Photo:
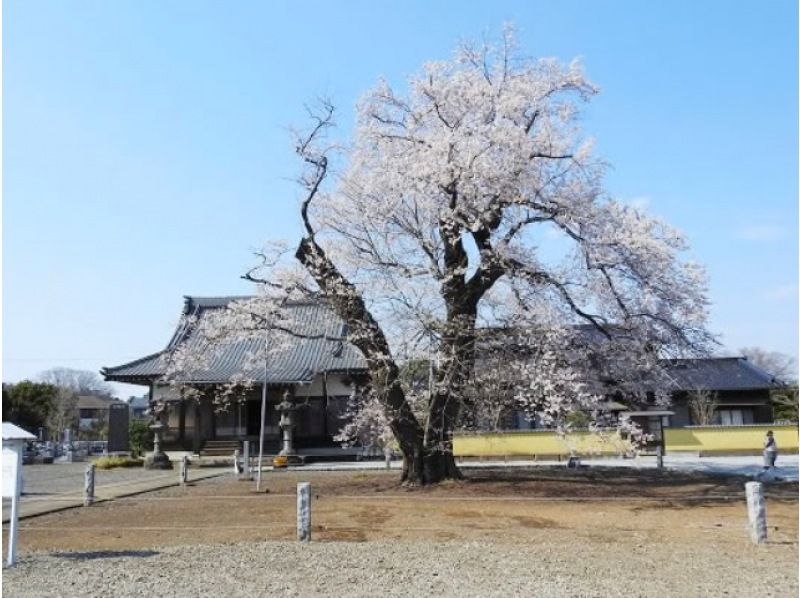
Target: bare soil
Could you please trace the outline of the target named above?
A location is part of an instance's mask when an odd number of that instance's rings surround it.
[[[4,571],[3,595],[25,598],[65,596],[94,598],[163,595],[185,598],[223,595],[233,598],[257,595],[358,597],[435,595],[444,598],[503,596],[741,596],[778,597],[798,595],[798,484],[773,484],[767,487],[769,542],[757,548],[747,540],[743,479],[623,469],[569,471],[563,468],[527,470],[469,471],[467,480],[414,490],[399,488],[396,472],[283,472],[264,475],[266,491],[255,493],[253,483],[220,478],[21,521],[19,566]],[[312,543],[303,545],[295,540],[296,485],[300,480],[312,483]]]
[[[637,537],[642,544],[673,542],[707,544],[722,542],[746,549],[744,479],[696,474],[592,468],[575,472],[560,468],[527,470],[475,470],[463,481],[410,490],[399,487],[396,472],[305,472],[301,470],[264,474],[264,492],[255,493],[255,483],[222,478],[24,520],[19,528],[21,552],[59,550],[137,550],[157,546],[264,540],[292,540],[295,536],[296,483],[303,481],[312,483],[312,534],[315,541],[436,540],[476,540],[498,542],[554,541],[559,534],[592,542],[614,542],[623,536]],[[798,534],[797,483],[781,483],[766,487],[770,543],[796,560]]]

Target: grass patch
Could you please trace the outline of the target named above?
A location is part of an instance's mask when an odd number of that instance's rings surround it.
[[[143,467],[143,460],[122,456],[104,456],[106,457],[101,457],[93,461],[93,463],[97,469],[107,470],[110,469],[124,467]]]

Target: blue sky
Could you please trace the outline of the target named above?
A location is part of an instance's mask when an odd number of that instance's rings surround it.
[[[286,128],[306,124],[303,104],[322,94],[330,96],[339,108],[339,123],[346,132],[352,123],[354,101],[382,75],[399,85],[426,60],[447,58],[459,40],[499,31],[505,21],[515,22],[522,49],[533,56],[582,57],[588,75],[603,91],[586,109],[584,126],[613,168],[606,181],[609,194],[644,204],[689,235],[692,257],[707,265],[711,279],[712,327],[730,351],[749,344],[797,355],[798,301],[797,7],[795,1],[743,2],[686,1],[356,2],[47,1],[12,0],[3,4],[3,381],[15,381],[56,366],[96,370],[161,349],[168,340],[186,295],[243,294],[251,290],[238,276],[252,263],[251,250],[271,238],[296,238],[299,233],[293,178],[298,170]],[[117,386],[123,396],[141,392],[139,387]]]

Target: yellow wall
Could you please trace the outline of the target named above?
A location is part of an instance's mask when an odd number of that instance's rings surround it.
[[[454,455],[459,456],[525,456],[530,457],[536,455],[570,455],[573,447],[576,454],[616,454],[624,452],[624,442],[614,442],[611,438],[594,435],[587,432],[575,432],[564,438],[555,432],[531,431],[527,432],[487,433],[483,434],[456,435],[454,439]]]
[[[575,432],[563,437],[552,431],[523,431],[517,432],[472,434],[456,435],[454,439],[454,454],[458,457],[509,456],[537,456],[568,455],[572,453],[580,455],[619,454],[626,450],[626,443],[610,434],[599,437],[586,432]],[[798,427],[791,425],[765,425],[761,426],[745,426],[670,428],[664,430],[666,452],[688,451],[698,453],[752,452],[756,453],[762,450],[764,437],[767,430],[773,430],[781,453],[798,451]]]
[[[721,453],[725,452],[748,451],[757,452],[763,450],[763,443],[767,430],[773,430],[779,452],[796,452],[798,448],[798,427],[791,425],[762,425],[758,426],[746,426],[671,428],[664,429],[666,451],[717,452]]]

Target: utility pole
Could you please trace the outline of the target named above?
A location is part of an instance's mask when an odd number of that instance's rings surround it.
[[[264,444],[265,426],[267,403],[267,390],[268,368],[268,331],[265,340],[264,375],[262,390],[261,412],[260,417],[259,452],[256,491],[260,492],[261,488]]]

